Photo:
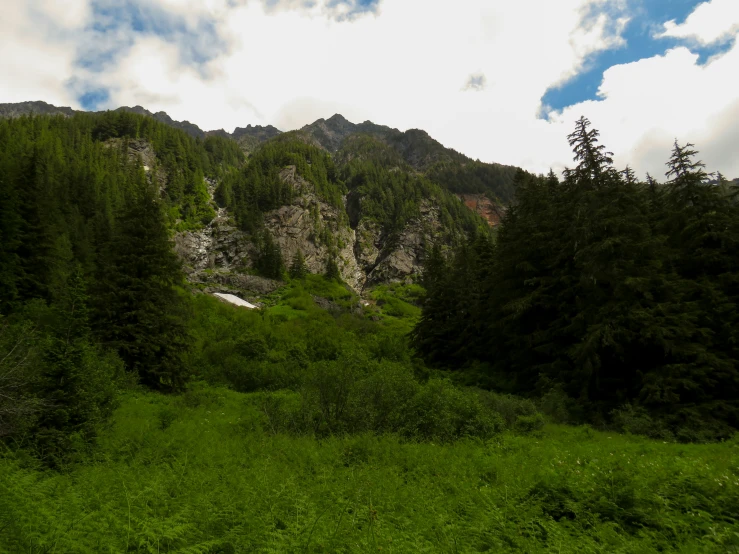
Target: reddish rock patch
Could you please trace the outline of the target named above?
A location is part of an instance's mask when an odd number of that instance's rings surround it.
[[[458,196],[468,208],[477,213],[486,220],[491,227],[499,225],[504,212],[504,208],[491,200],[486,196],[482,194],[463,194]]]

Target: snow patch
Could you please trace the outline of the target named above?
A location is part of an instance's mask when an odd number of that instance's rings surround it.
[[[244,307],[250,309],[256,309],[256,306],[232,294],[214,293],[215,296],[225,301],[241,307]]]

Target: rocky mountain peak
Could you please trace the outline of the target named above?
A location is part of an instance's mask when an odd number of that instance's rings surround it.
[[[261,142],[282,134],[280,130],[271,125],[264,126],[260,125],[253,125],[249,124],[245,127],[239,127],[235,128],[234,132],[230,135],[233,139],[237,140],[242,137],[246,136],[254,138]]]
[[[77,112],[70,107],[58,107],[47,103],[43,101],[28,101],[17,103],[8,103],[0,104],[0,117],[5,118],[10,118],[19,117],[25,115],[62,115],[68,117],[73,115]]]

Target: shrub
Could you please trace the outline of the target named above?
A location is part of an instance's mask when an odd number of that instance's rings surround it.
[[[521,417],[528,418],[533,418],[539,414],[535,403],[531,400],[511,395],[504,395],[483,391],[479,391],[479,396],[482,403],[489,409],[499,414],[507,429],[516,429]]]
[[[485,408],[475,392],[457,388],[448,380],[432,379],[403,407],[401,433],[407,437],[448,442],[459,438],[471,436],[487,439],[503,429],[503,421],[499,415]]]

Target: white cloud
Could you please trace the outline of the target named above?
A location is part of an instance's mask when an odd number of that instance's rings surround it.
[[[701,4],[688,16],[685,22],[679,25],[673,20],[664,24],[664,32],[658,35],[659,38],[666,37],[693,39],[702,44],[711,44],[723,39],[732,38],[739,30],[739,0],[712,0]]]
[[[3,7],[3,15],[0,19],[0,73],[3,83],[0,95],[0,102],[17,102],[31,100],[44,100],[58,105],[77,106],[77,101],[65,85],[74,72],[75,46],[76,33],[87,21],[89,14],[86,0],[33,0],[26,2],[16,2]]]
[[[552,83],[577,73],[588,54],[618,44],[619,39],[604,17],[596,18],[583,30],[578,26],[588,5],[604,5],[603,0],[566,0],[556,3],[531,0],[503,5],[481,0],[459,0],[450,14],[449,3],[442,0],[387,0],[379,5],[378,15],[370,14],[340,22],[324,1],[307,8],[302,1],[269,5],[253,1],[228,10],[227,17],[216,10],[208,15],[221,17],[218,34],[229,46],[228,52],[206,64],[212,79],[205,81],[179,65],[175,49],[156,39],[141,37],[117,67],[100,80],[107,86],[116,87],[110,104],[151,103],[151,99],[160,98],[150,109],[165,109],[174,117],[190,119],[205,128],[227,128],[250,123],[270,123],[289,130],[337,112],[357,121],[370,120],[404,129],[417,126],[452,147],[481,158],[519,164],[523,154],[510,145],[528,145],[532,140],[527,136],[543,125],[535,117],[541,95]],[[460,90],[472,74],[486,76],[487,86],[474,98]],[[187,0],[159,0],[179,8],[185,9]],[[524,146],[523,158],[537,157]],[[523,134],[521,139],[509,139],[512,132]],[[240,98],[249,103],[238,107]]]
[[[739,65],[739,45],[735,45],[731,50],[705,65],[698,65],[698,56],[684,47],[672,49],[664,55],[612,67],[606,71],[598,93],[602,100],[585,102],[568,108],[553,116],[553,125],[562,127],[563,132],[581,114],[586,115],[601,132],[602,142],[616,154],[615,161],[621,167],[629,164],[642,175],[647,171],[660,179],[664,174],[664,166],[674,141],[695,143],[710,170],[719,170],[731,175],[739,175],[739,158],[734,142],[728,142],[731,136],[736,137],[735,127],[739,96],[736,87],[735,70]]]
[[[0,91],[0,102],[41,98],[54,103],[75,104],[66,81],[73,76],[88,85],[110,89],[110,107],[140,104],[153,111],[166,110],[173,118],[190,120],[205,129],[232,128],[249,124],[272,124],[287,131],[338,112],[354,122],[369,120],[401,129],[422,128],[439,141],[476,159],[519,165],[538,173],[572,164],[566,137],[582,114],[591,119],[620,166],[630,163],[639,172],[661,176],[673,139],[696,142],[710,168],[739,177],[739,161],[731,153],[737,134],[727,121],[737,121],[737,92],[731,78],[739,64],[739,50],[737,46],[702,67],[687,48],[677,48],[661,56],[611,68],[605,74],[597,101],[584,102],[551,115],[549,122],[536,118],[542,95],[553,83],[562,83],[583,70],[593,52],[622,46],[621,33],[629,17],[623,0],[523,0],[505,3],[482,0],[424,0],[382,0],[375,12],[343,19],[330,0],[276,0],[151,0],[195,30],[204,19],[214,26],[225,48],[212,50],[212,58],[196,67],[184,65],[182,49],[189,45],[121,28],[116,41],[132,44],[100,73],[73,67],[75,44],[64,34],[90,15],[83,0],[77,0],[79,15],[66,19],[59,38],[45,39],[26,10],[15,6],[0,24],[1,70],[11,71],[12,91]],[[473,92],[462,90],[472,76],[485,76],[485,86]],[[90,35],[80,33],[76,46],[95,47]],[[12,56],[21,46],[28,55]]]

